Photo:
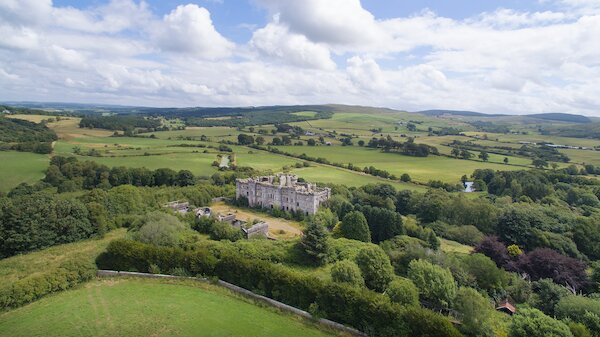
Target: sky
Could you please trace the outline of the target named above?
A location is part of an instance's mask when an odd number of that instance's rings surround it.
[[[386,107],[407,110],[446,109],[515,114],[558,112],[600,116],[600,0],[425,0],[211,0],[191,1],[161,0],[0,0],[0,101],[32,101],[94,103],[153,106],[242,106],[334,103]]]

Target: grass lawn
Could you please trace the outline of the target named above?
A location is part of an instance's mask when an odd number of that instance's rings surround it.
[[[534,142],[536,143],[547,142],[555,144],[575,146],[586,147],[592,147],[600,145],[600,140],[594,139],[564,137],[549,135],[542,135],[538,133],[530,133],[525,135],[515,134],[507,134],[487,133],[488,139],[493,140],[497,139],[501,142],[506,142],[517,143],[520,141]],[[481,137],[486,133],[480,132],[465,132],[465,134],[472,136],[476,135]]]
[[[77,257],[83,257],[88,258],[93,261],[99,254],[105,250],[107,245],[111,241],[125,236],[126,229],[118,229],[106,234],[102,239],[93,239],[72,243],[54,246],[43,250],[15,256],[0,260],[0,281],[4,284],[13,282],[20,279],[33,276],[44,273],[51,269],[57,268],[62,262]]]
[[[286,152],[298,154],[305,153],[312,157],[323,157],[332,162],[343,163],[351,163],[360,167],[373,166],[399,176],[404,173],[408,173],[413,180],[425,183],[431,180],[440,180],[451,183],[458,183],[462,175],[471,175],[476,168],[487,168],[495,170],[516,170],[523,169],[522,167],[468,160],[463,160],[439,156],[415,157],[394,153],[384,153],[377,149],[355,146],[344,147],[340,146],[280,146],[279,149]]]
[[[443,252],[448,253],[452,253],[469,254],[473,251],[473,247],[459,243],[455,241],[439,238],[441,244],[440,248]]]
[[[49,155],[38,154],[27,152],[5,151],[0,151],[0,181],[0,191],[5,192],[24,182],[29,183],[34,183],[44,177],[44,173],[49,163]]]
[[[11,114],[7,115],[4,115],[8,118],[11,118],[25,120],[36,123],[40,123],[41,121],[46,120],[51,118],[55,118],[53,116],[41,115],[18,114],[17,114]]]
[[[24,336],[162,336],[322,336],[332,336],[332,334],[320,330],[315,326],[296,317],[254,304],[223,289],[207,284],[191,281],[177,281],[142,279],[119,279],[99,279],[86,284],[80,288],[63,292],[43,299],[21,308],[0,315],[0,335],[13,337]]]
[[[571,149],[559,149],[559,151],[567,155],[571,159],[571,163],[566,164],[569,165],[573,163],[586,164],[592,164],[596,166],[600,166],[600,151],[587,150]]]
[[[351,187],[358,187],[369,184],[386,183],[391,185],[400,190],[410,190],[423,192],[427,190],[427,187],[414,184],[397,182],[351,171],[339,168],[311,163],[312,166],[307,168],[295,168],[291,171],[307,181],[319,183],[325,183],[342,184]]]

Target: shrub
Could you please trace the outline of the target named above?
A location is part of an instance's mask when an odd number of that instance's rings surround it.
[[[370,246],[361,249],[356,258],[357,265],[360,269],[366,285],[368,288],[378,291],[383,292],[393,277],[393,268],[388,257],[380,247],[376,246]]]
[[[392,281],[388,286],[385,293],[390,299],[393,303],[397,303],[404,306],[419,306],[419,295],[417,287],[415,286],[413,282],[407,279],[401,279],[399,278]]]
[[[141,242],[161,246],[176,246],[180,240],[180,233],[185,229],[185,225],[176,217],[159,211],[155,211],[146,215],[142,220],[143,225],[132,235],[134,239]]]
[[[456,241],[463,244],[470,245],[475,245],[482,241],[484,237],[483,233],[476,227],[471,225],[459,226],[451,226],[447,224],[440,222],[436,222],[429,225],[434,231],[437,235],[445,238],[451,240]]]
[[[477,253],[481,253],[491,258],[495,262],[498,267],[502,267],[506,265],[510,259],[508,251],[506,247],[503,243],[499,241],[498,237],[494,236],[487,236],[475,247],[474,252]]]
[[[240,229],[233,226],[228,223],[220,222],[214,222],[211,226],[209,233],[210,239],[215,240],[224,240],[235,241],[239,240],[243,238],[243,234]]]
[[[507,276],[503,269],[498,268],[494,262],[488,257],[482,254],[475,253],[462,258],[462,264],[467,272],[475,277],[478,287],[491,293],[491,292],[502,290],[506,284]]]
[[[489,300],[487,299],[474,289],[466,287],[462,287],[458,289],[454,303],[454,309],[460,314],[462,323],[460,329],[465,335],[475,337],[494,336],[494,334],[489,323],[490,317],[492,314],[493,308]]]
[[[520,256],[517,265],[519,271],[527,273],[534,281],[543,278],[552,278],[556,284],[567,284],[575,289],[578,289],[587,285],[588,281],[585,263],[576,259],[562,255],[555,251],[547,248],[541,248]]]
[[[307,227],[301,240],[301,245],[304,251],[315,265],[321,265],[327,262],[328,254],[328,236],[325,227],[319,223],[315,222],[310,222]]]
[[[96,268],[93,263],[80,259],[73,259],[62,263],[57,269],[43,272],[44,273],[19,280],[11,284],[5,284],[0,287],[0,309],[14,308],[33,301],[43,296],[51,293],[68,289],[78,284],[92,279],[96,274]]]
[[[355,263],[349,260],[343,260],[335,263],[331,268],[331,276],[333,281],[340,283],[345,283],[356,286],[364,286],[365,282],[361,274],[361,271]]]
[[[532,283],[532,288],[535,292],[530,300],[530,304],[548,315],[553,316],[555,315],[555,307],[559,301],[563,298],[571,295],[571,293],[563,286],[556,284],[550,279],[541,279]]]
[[[441,267],[424,260],[414,260],[410,262],[408,272],[408,278],[414,282],[423,298],[438,306],[449,307],[456,295],[457,288],[453,277],[450,271]]]
[[[572,334],[567,325],[546,315],[537,309],[533,309],[521,308],[513,318],[510,330],[509,337],[572,337]]]
[[[555,314],[560,318],[570,318],[574,320],[578,321],[578,318],[583,317],[587,311],[594,314],[600,316],[600,299],[596,299],[579,296],[566,296],[561,299],[557,304],[555,308]]]
[[[344,217],[339,228],[340,230],[340,234],[345,238],[357,240],[365,242],[371,242],[371,237],[369,229],[366,219],[362,212],[356,211],[352,211],[344,216]]]
[[[234,254],[224,254],[214,266],[213,275],[233,284],[293,306],[306,310],[318,308],[319,315],[356,328],[374,336],[459,337],[460,333],[443,316],[421,308],[402,308],[391,304],[387,297],[369,290],[338,283],[320,280],[304,273],[293,271],[283,266],[264,261],[246,259]],[[195,253],[203,265],[213,266],[214,256],[206,252],[201,253],[181,250],[177,248],[152,246],[129,240],[117,240],[110,243],[106,251],[97,261],[101,268],[124,270],[147,270],[150,264],[155,264],[162,270],[172,270],[179,267],[190,273],[205,273],[192,270],[192,261]]]

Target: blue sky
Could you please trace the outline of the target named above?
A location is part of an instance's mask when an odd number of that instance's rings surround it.
[[[161,106],[217,106],[334,103],[382,106],[410,110],[438,108],[503,113],[565,112],[600,115],[600,42],[600,0],[469,1],[293,0],[206,0],[202,1],[144,0],[7,0],[0,3],[0,46],[0,100],[60,101]]]
[[[542,11],[557,8],[550,2],[543,3],[539,1],[507,0],[502,1],[490,0],[479,1],[475,0],[435,0],[419,1],[397,0],[390,1],[386,0],[363,0],[362,4],[364,8],[380,19],[386,19],[416,15],[424,10],[431,10],[442,16],[457,19],[462,19],[477,15],[483,12],[492,12],[499,8],[508,8],[524,11]],[[209,9],[212,18],[218,31],[229,38],[239,43],[245,42],[251,37],[252,33],[245,25],[254,25],[259,26],[264,25],[270,20],[268,11],[251,0],[214,0],[194,1],[152,0],[147,2],[157,15],[165,15],[178,6],[192,3]],[[71,6],[77,8],[89,8],[104,4],[107,1],[97,0],[53,0],[54,6]]]

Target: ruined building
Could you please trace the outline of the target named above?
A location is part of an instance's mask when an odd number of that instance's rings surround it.
[[[236,198],[244,197],[248,199],[249,205],[253,207],[257,206],[265,208],[278,208],[287,211],[300,211],[307,215],[316,213],[321,203],[329,199],[331,192],[330,188],[319,188],[316,184],[306,183],[299,183],[296,175],[283,174],[279,174],[274,176],[265,176],[236,180]]]

